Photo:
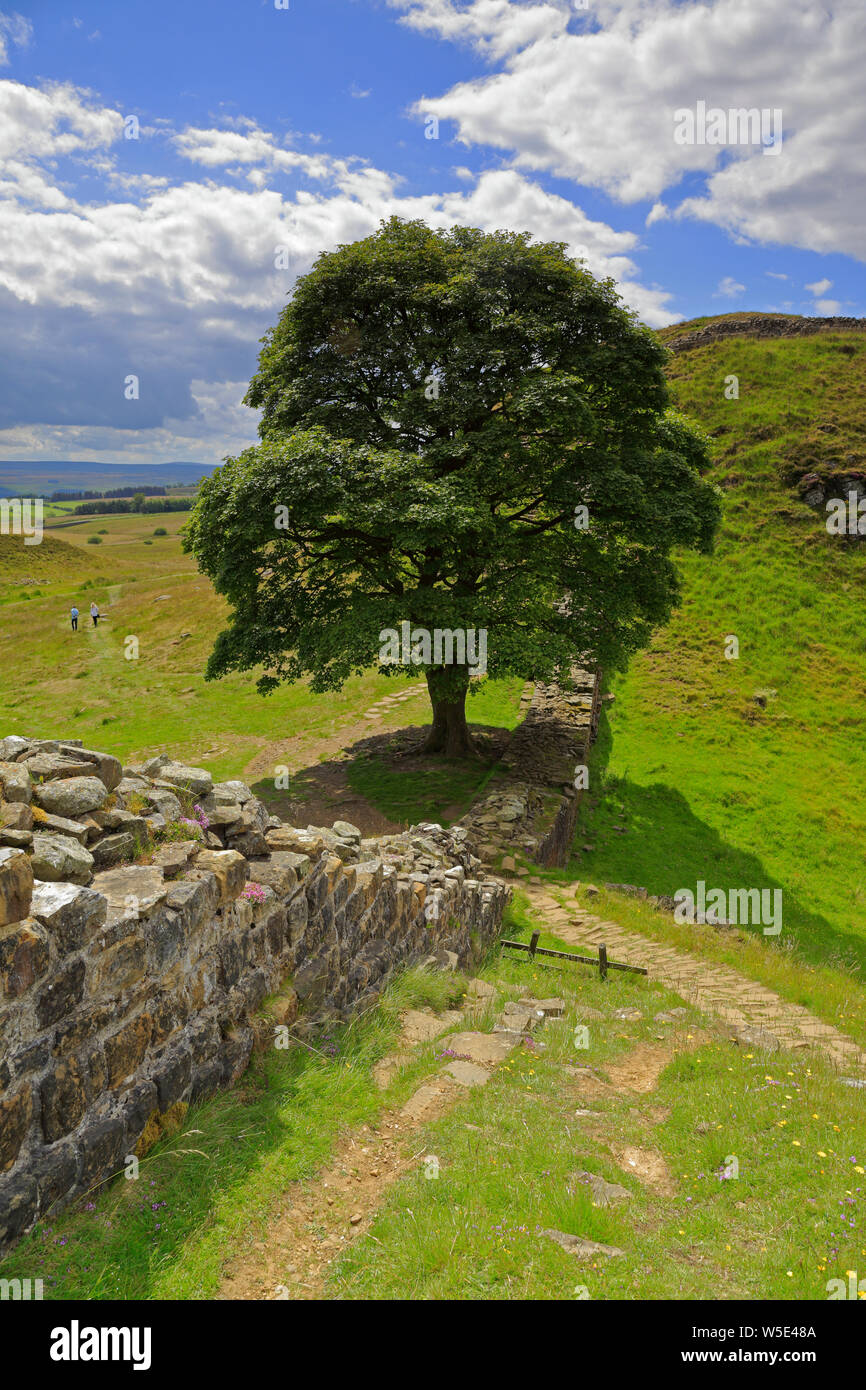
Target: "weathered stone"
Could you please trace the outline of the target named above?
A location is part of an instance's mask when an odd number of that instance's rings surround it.
[[[92,889],[67,883],[37,882],[33,891],[31,911],[49,930],[62,952],[72,951],[87,943],[105,922],[107,909],[106,899],[98,892]]]
[[[4,801],[11,803],[22,803],[29,804],[32,799],[32,783],[26,766],[9,762],[0,762],[0,787]]]
[[[50,751],[43,748],[28,755],[22,764],[34,782],[43,783],[52,780],[60,780],[72,777],[93,775],[93,768],[72,749],[64,754],[57,751]]]
[[[467,1059],[477,1063],[496,1064],[508,1056],[515,1046],[515,1040],[500,1034],[488,1034],[476,1032],[464,1032],[448,1036],[449,1048],[456,1053],[465,1055]]]
[[[31,831],[4,828],[0,828],[0,845],[10,848],[31,850],[33,842],[33,835]]]
[[[69,744],[61,744],[60,753],[66,753],[77,758],[95,769],[95,775],[99,777],[108,792],[114,791],[121,781],[123,775],[121,763],[117,758],[109,754]]]
[[[161,867],[164,871],[166,878],[174,879],[188,866],[201,847],[197,840],[173,841],[160,846],[152,853],[151,860],[154,865]]]
[[[106,788],[100,779],[90,776],[73,776],[59,780],[35,785],[33,789],[33,797],[38,806],[50,813],[74,819],[101,807],[107,795]]]
[[[255,857],[268,855],[270,847],[265,837],[268,816],[265,807],[256,799],[252,798],[243,807],[239,818],[226,828],[226,842],[229,847],[234,848],[248,857]]]
[[[14,1094],[0,1099],[0,1173],[7,1171],[15,1162],[31,1121],[33,1106],[32,1090],[30,1084],[25,1084]]]
[[[161,781],[170,783],[195,796],[204,795],[211,792],[213,784],[212,776],[206,770],[171,761],[160,767],[158,776]]]
[[[316,860],[325,848],[325,842],[321,834],[306,831],[283,825],[280,829],[266,831],[265,838],[270,849],[276,851],[290,851]]]
[[[86,1130],[82,1138],[82,1155],[80,1181],[83,1187],[89,1187],[100,1178],[118,1172],[122,1164],[125,1147],[125,1125],[121,1117],[110,1117],[95,1123]]]
[[[135,837],[128,831],[121,831],[116,833],[105,836],[93,845],[92,850],[94,865],[97,870],[127,861],[135,855],[137,848]]]
[[[8,1180],[0,1180],[0,1250],[4,1250],[30,1227],[36,1219],[38,1212],[38,1189],[34,1178],[28,1174],[15,1172],[10,1174]]]
[[[32,867],[35,878],[45,881],[65,881],[75,884],[86,884],[90,881],[94,860],[89,851],[72,838],[34,831]]]
[[[31,750],[33,741],[19,736],[12,735],[0,740],[0,761],[14,762]]]
[[[232,850],[219,851],[207,850],[200,850],[194,861],[195,866],[191,873],[209,872],[214,874],[220,887],[220,899],[222,903],[228,903],[238,897],[245,887],[247,867],[245,859],[239,852]]]
[[[172,761],[167,754],[163,753],[158,755],[141,765],[140,772],[148,777],[154,777],[159,775],[161,769]]]
[[[10,923],[21,921],[29,915],[34,881],[33,867],[27,854],[19,849],[4,846],[0,851],[0,929]]]
[[[110,1026],[116,1023],[116,1015],[113,1000],[112,1002],[87,1006],[77,1009],[71,1019],[58,1024],[53,1035],[52,1054],[56,1057],[65,1056],[75,1051],[84,1043],[91,1041]]]
[[[0,807],[0,827],[16,830],[32,830],[33,819],[32,812],[30,805],[22,800],[17,802],[4,802]]]
[[[164,898],[168,891],[162,868],[158,866],[129,866],[102,871],[94,876],[92,887],[106,898],[108,905],[106,922],[110,925],[126,919],[135,920]]]
[[[486,1085],[492,1074],[483,1067],[471,1062],[460,1059],[455,1059],[449,1063],[445,1070],[459,1085],[469,1088]]]
[[[176,822],[182,816],[182,806],[177,797],[169,789],[149,788],[140,794],[150,807],[155,809],[158,814],[162,816],[166,823]]]
[[[547,1237],[559,1245],[568,1253],[581,1260],[602,1256],[607,1257],[614,1257],[624,1255],[624,1251],[616,1247],[610,1246],[582,1237],[552,1229],[547,1228],[541,1230],[540,1234]]]
[[[238,780],[232,780],[214,784],[211,790],[211,794],[217,803],[222,804],[238,803],[243,805],[253,797],[253,793],[247,785]]]
[[[335,834],[344,839],[360,844],[361,838],[361,831],[351,823],[340,820],[333,823],[333,830]]]
[[[133,1074],[144,1058],[151,1036],[151,1016],[145,1012],[136,1016],[105,1042],[104,1051],[107,1073],[107,1084],[110,1089],[114,1089]]]
[[[147,821],[143,816],[135,814],[119,807],[97,810],[92,817],[85,818],[85,823],[89,822],[95,825],[98,833],[105,831],[113,832],[128,831],[143,842],[147,837]]]
[[[37,806],[32,809],[32,819],[36,830],[42,833],[67,836],[75,840],[80,844],[85,845],[89,837],[89,830],[87,825],[81,822],[48,813]]]
[[[6,926],[0,926],[0,992],[8,997],[16,998],[23,994],[39,979],[44,975],[48,967],[50,953],[48,936],[43,927],[33,918]]]
[[[95,992],[123,991],[138,983],[144,977],[147,966],[147,949],[144,941],[139,936],[128,936],[105,948],[95,960],[92,968],[91,989]]]
[[[155,783],[137,769],[120,779],[110,800],[76,818],[74,827],[47,820],[65,815],[42,806],[47,787],[87,780],[80,764],[99,769],[80,746],[24,742],[19,751],[53,759],[44,766],[69,774],[39,787],[37,822],[43,856],[50,826],[68,854],[86,854],[82,838],[97,860],[92,889],[64,878],[37,880],[29,920],[0,930],[0,996],[23,1001],[0,1011],[0,1092],[6,1100],[29,1084],[34,1097],[29,1126],[1,1188],[3,1201],[24,1160],[46,1205],[109,1177],[125,1153],[142,1152],[189,1103],[238,1078],[249,1062],[255,1033],[283,1022],[304,1039],[329,1020],[345,1020],[353,1007],[372,1008],[396,967],[424,959],[449,968],[469,959],[494,939],[508,891],[487,880],[461,834],[425,824],[384,843],[362,840],[355,826],[285,828],[243,784],[222,784],[197,798],[220,832],[217,849],[169,841],[153,851],[154,863],[103,870],[98,862],[115,843],[125,845],[149,823],[180,813],[180,802],[160,760]],[[481,1083],[516,1039],[486,1035],[483,1066],[454,1057],[454,1074],[442,1073],[441,1087]],[[424,1017],[434,1032],[456,1021],[457,1015]],[[251,1026],[255,1013],[276,990],[262,1024]],[[6,1242],[5,1209],[0,1216],[0,1256]],[[26,1191],[19,1210],[30,1218],[34,1209]],[[162,809],[144,819],[138,812],[154,804]],[[250,863],[235,847],[264,856]],[[47,1147],[30,1142],[37,1125]],[[10,818],[26,822],[26,802]],[[262,892],[245,896],[247,879]],[[165,870],[187,875],[169,882]]]
[[[277,852],[269,856],[267,860],[262,860],[250,865],[250,881],[271,888],[278,897],[287,895],[298,883],[298,876],[292,864],[283,861],[296,857],[283,852]]]
[[[609,1206],[621,1201],[631,1200],[632,1194],[628,1189],[617,1183],[610,1183],[600,1176],[587,1171],[583,1170],[574,1174],[574,1183],[588,1186],[591,1193],[593,1206],[602,1207]]]
[[[36,1003],[36,1014],[39,1024],[43,1028],[57,1022],[72,1011],[83,999],[85,975],[84,961],[76,960],[63,968],[41,991]]]
[[[242,818],[243,809],[239,803],[225,804],[221,803],[210,806],[203,804],[202,808],[208,819],[210,829],[220,829],[232,826]]]

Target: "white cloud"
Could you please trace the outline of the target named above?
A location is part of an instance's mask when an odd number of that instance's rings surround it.
[[[834,316],[839,315],[841,309],[841,305],[839,301],[833,299],[819,298],[814,303],[813,308],[818,316]]]
[[[786,273],[770,271],[766,271],[765,273],[768,277],[784,281],[789,280],[789,277]]]
[[[28,46],[32,37],[33,30],[32,25],[28,19],[16,12],[7,14],[0,12],[0,66],[6,66],[10,61],[9,51],[10,45],[24,48]]]
[[[823,295],[832,287],[833,283],[831,280],[825,278],[806,285],[805,288],[811,292],[814,296],[819,297]]]
[[[529,5],[506,0],[388,0],[407,24],[440,37],[471,44],[496,70],[417,101],[414,114],[454,122],[460,142],[503,149],[519,169],[544,171],[597,187],[619,200],[658,199],[689,175],[703,177],[706,186],[676,208],[675,215],[712,222],[739,237],[866,257],[866,91],[862,78],[862,54],[866,46],[866,9],[861,0],[836,0],[831,9],[800,0],[710,0],[706,3],[679,3],[675,0],[592,0],[593,25],[576,28],[567,0]],[[782,109],[784,137],[779,155],[765,157],[758,148],[675,144],[673,112],[701,101],[724,108]]]
[[[642,285],[634,258],[639,238],[590,218],[570,200],[547,191],[517,170],[460,171],[463,187],[409,197],[395,176],[355,158],[297,151],[251,121],[237,119],[230,128],[191,128],[166,136],[190,165],[190,177],[171,183],[166,176],[124,171],[123,116],[68,85],[35,89],[0,80],[0,137],[7,155],[0,177],[0,307],[6,332],[0,338],[0,374],[7,386],[0,404],[0,454],[33,449],[49,456],[86,457],[84,449],[109,449],[118,456],[216,459],[253,438],[254,415],[239,405],[238,383],[250,379],[263,331],[275,321],[294,280],[322,251],[371,233],[392,213],[443,227],[457,223],[532,232],[538,239],[564,241],[595,275],[615,278],[627,303],[652,325],[674,322],[666,291]],[[104,179],[104,196],[77,199],[72,181],[59,182],[54,162],[59,152]],[[140,376],[140,401],[127,403],[121,385],[129,372]],[[277,270],[274,256],[281,246],[291,253],[290,270]]]
[[[738,298],[745,290],[745,285],[737,282],[733,277],[727,276],[720,281],[715,292],[714,297]]]

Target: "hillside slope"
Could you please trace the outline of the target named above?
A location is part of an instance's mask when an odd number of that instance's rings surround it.
[[[592,798],[585,801],[575,841],[575,871],[582,880],[631,882],[666,895],[704,880],[708,887],[783,889],[783,930],[773,944],[805,957],[862,971],[866,965],[866,798],[866,633],[863,621],[865,541],[828,535],[821,513],[804,505],[795,482],[813,470],[841,484],[866,462],[866,336],[858,327],[771,338],[750,335],[748,318],[734,336],[724,334],[672,356],[668,371],[677,405],[702,425],[714,442],[713,478],[724,492],[724,523],[713,557],[680,556],[684,603],[666,630],[609,686],[615,697],[596,749]],[[739,399],[725,399],[726,377],[738,377]],[[726,659],[726,639],[738,638],[739,658]],[[673,340],[695,325],[678,325],[661,336]]]

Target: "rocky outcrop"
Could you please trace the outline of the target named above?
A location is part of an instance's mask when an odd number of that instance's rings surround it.
[[[866,319],[845,317],[807,317],[744,313],[735,317],[728,317],[714,320],[696,329],[674,336],[663,335],[664,344],[674,352],[696,349],[731,336],[748,336],[766,338],[805,336],[831,331],[862,331],[866,326]]]
[[[123,770],[117,760],[68,743],[13,737],[0,741],[0,1225],[0,1254],[38,1218],[92,1189],[141,1154],[199,1098],[238,1079],[257,1044],[273,1046],[280,1028],[284,1043],[373,1003],[397,967],[425,961],[471,968],[496,938],[509,890],[485,876],[467,829],[425,824],[380,840],[365,840],[352,824],[299,828],[280,823],[241,782],[214,783],[208,772],[161,759]],[[280,1008],[262,1008],[276,993]]]

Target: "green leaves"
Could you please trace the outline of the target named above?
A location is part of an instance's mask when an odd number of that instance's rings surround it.
[[[670,551],[679,545],[708,549],[719,517],[718,498],[699,476],[707,464],[706,441],[667,409],[663,347],[619,303],[611,282],[598,283],[556,243],[532,244],[528,235],[455,228],[444,232],[392,218],[377,234],[319,258],[266,338],[246,401],[262,408],[261,444],[230,460],[205,483],[187,529],[187,546],[235,610],[210,659],[208,676],[263,664],[262,690],[309,673],[314,689],[332,688],[377,660],[379,630],[407,620],[424,627],[488,629],[488,673],[544,679],[580,655],[618,666],[667,616],[678,592]],[[575,526],[577,506],[587,508],[588,527]]]

